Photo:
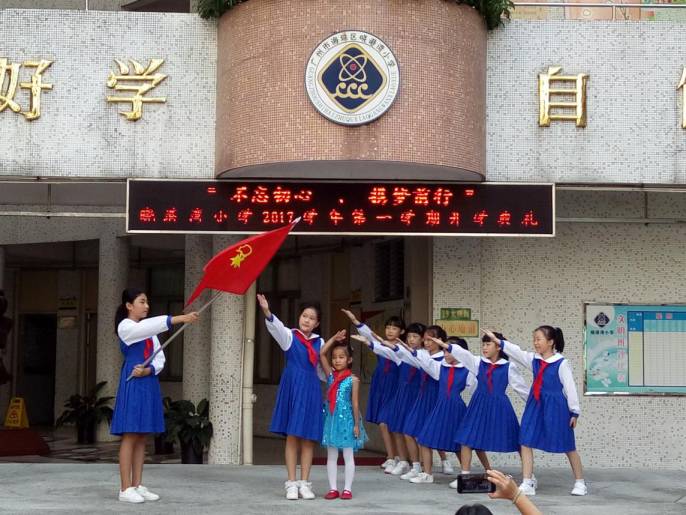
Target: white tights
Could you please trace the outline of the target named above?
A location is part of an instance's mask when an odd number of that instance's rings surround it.
[[[327,447],[327,472],[331,491],[332,490],[337,490],[337,475],[338,449],[333,447]],[[345,484],[344,489],[350,491],[354,477],[355,471],[354,453],[352,448],[344,448],[342,450],[345,466]]]

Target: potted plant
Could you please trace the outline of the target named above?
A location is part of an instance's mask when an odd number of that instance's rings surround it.
[[[166,455],[174,453],[174,441],[167,441],[167,431],[156,435],[154,441],[154,455]],[[169,411],[171,403],[171,398],[167,396],[163,398],[164,417],[165,421],[165,427],[168,427],[169,423]]]
[[[102,397],[97,396],[107,382],[108,381],[104,381],[97,384],[88,394],[84,396],[77,394],[71,396],[64,404],[65,409],[56,422],[56,428],[66,424],[75,424],[77,431],[77,443],[82,444],[91,444],[95,442],[95,431],[98,424],[103,421],[111,422],[113,411],[109,404],[114,397],[110,396]]]
[[[477,10],[485,20],[488,30],[492,30],[503,24],[503,19],[509,19],[512,10],[515,6],[512,0],[443,0],[459,4],[467,5]],[[248,0],[199,0],[198,5],[198,12],[201,17],[206,19],[213,18],[219,18],[226,12],[237,5]]]
[[[168,409],[166,423],[167,441],[173,442],[178,439],[181,447],[181,461],[185,464],[203,464],[203,451],[209,446],[213,431],[212,424],[209,419],[209,403],[207,399],[202,399],[196,407],[190,400],[180,400],[171,402]]]

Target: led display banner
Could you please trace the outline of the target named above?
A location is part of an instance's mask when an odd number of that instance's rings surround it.
[[[286,181],[249,179],[217,181],[129,180],[127,195],[127,231],[133,233],[255,233],[276,228],[302,216],[302,221],[293,229],[292,234],[405,235],[439,236],[462,235],[485,236],[555,236],[554,184],[416,182],[384,182]]]

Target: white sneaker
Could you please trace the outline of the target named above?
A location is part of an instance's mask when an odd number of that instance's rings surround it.
[[[449,483],[449,488],[453,489],[457,489],[458,481],[456,478],[455,480]]]
[[[394,459],[393,458],[389,458],[381,464],[380,467],[385,469],[387,467],[392,464],[393,464],[394,467],[396,463]]]
[[[451,463],[447,460],[446,460],[442,462],[442,473],[446,475],[454,475],[454,469]]]
[[[136,486],[136,492],[146,501],[156,501],[160,499],[160,496],[150,491],[145,487],[141,485],[140,484],[137,488]]]
[[[130,487],[123,491],[119,492],[118,500],[123,502],[136,503],[142,503],[146,500],[138,493],[134,487]]]
[[[397,463],[397,465],[391,470],[390,474],[395,476],[399,476],[409,471],[410,470],[410,466],[408,462],[406,461],[401,461]]]
[[[410,479],[410,482],[416,484],[433,483],[434,481],[433,475],[424,472],[420,473],[419,473],[417,477]]]
[[[527,496],[535,496],[536,492],[536,490],[533,485],[529,482],[524,481],[519,487],[520,491]]]
[[[579,496],[583,496],[587,495],[588,491],[587,487],[585,483],[579,482],[575,482],[573,490],[571,491],[571,495]]]
[[[394,468],[398,465],[399,461],[394,459],[392,459],[384,469],[384,473],[389,474],[391,474]]]
[[[286,499],[289,500],[297,500],[299,496],[298,495],[298,482],[294,481],[285,481]]]
[[[315,498],[315,495],[311,489],[312,483],[308,481],[302,480],[298,482],[298,492],[301,497],[306,500],[311,500]]]
[[[410,480],[417,477],[419,475],[419,471],[418,473],[414,468],[408,472],[400,476],[400,479],[405,480]]]

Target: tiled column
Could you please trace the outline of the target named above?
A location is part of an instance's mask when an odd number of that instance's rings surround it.
[[[104,389],[99,394],[103,396],[115,395],[119,380],[122,357],[114,330],[114,318],[116,310],[121,301],[121,293],[127,286],[128,274],[129,248],[127,239],[119,238],[111,231],[100,237],[99,254],[98,297],[97,348],[96,382],[107,381]],[[99,441],[110,441],[114,439],[109,433],[109,427],[105,424],[101,424],[98,429],[97,437]]]
[[[200,320],[186,329],[184,333],[183,374],[183,399],[190,400],[196,404],[201,400],[210,397],[209,383],[210,379],[210,363],[212,314],[210,310],[206,310],[201,316]],[[185,298],[188,299],[199,282],[203,274],[203,267],[212,258],[212,237],[203,235],[187,235],[185,241]],[[208,300],[210,293],[205,293],[190,306],[192,310],[197,310]]]
[[[213,303],[212,308],[210,383],[210,418],[213,425],[214,433],[209,454],[209,464],[240,464],[241,422],[242,354],[244,297],[231,294],[223,294],[220,298]],[[215,236],[213,254],[217,253],[239,240],[237,236]]]

